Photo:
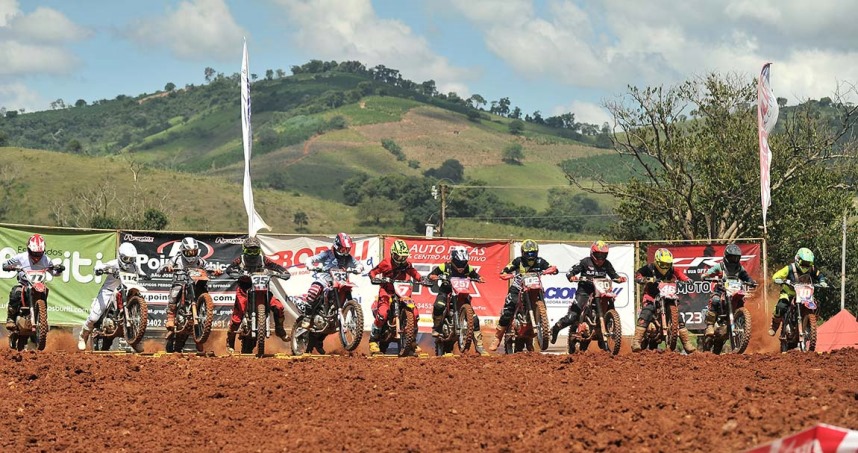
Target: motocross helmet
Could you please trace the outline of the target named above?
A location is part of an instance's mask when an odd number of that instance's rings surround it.
[[[242,244],[242,258],[244,265],[247,270],[254,270],[262,268],[264,259],[260,243],[256,237],[247,237]]]
[[[655,268],[660,274],[665,275],[671,268],[673,264],[673,255],[667,248],[661,248],[655,251],[654,260]]]
[[[468,267],[469,257],[468,253],[466,249],[462,247],[458,247],[451,249],[451,259],[450,261],[453,268],[459,273],[465,273]]]
[[[186,237],[181,241],[180,248],[180,252],[185,259],[190,263],[195,263],[198,261],[199,251],[199,247],[197,242],[194,238],[190,237]]]
[[[590,249],[590,257],[595,265],[599,267],[604,265],[608,255],[609,246],[603,241],[600,240],[593,243]]]
[[[539,248],[537,242],[528,238],[527,240],[523,241],[521,245],[521,261],[529,267],[534,265],[538,256],[538,252]]]
[[[392,245],[390,251],[390,255],[392,263],[397,266],[401,266],[405,264],[410,255],[408,247],[404,240],[396,240]]]
[[[118,259],[120,268],[124,270],[128,270],[131,265],[136,260],[138,253],[135,246],[131,243],[125,242],[120,245],[118,251]]]
[[[332,250],[338,258],[342,258],[350,255],[353,247],[353,242],[349,235],[343,232],[338,234],[334,240],[332,246]]]
[[[724,259],[725,269],[731,272],[733,272],[737,270],[740,264],[742,253],[738,245],[734,244],[728,244],[724,251]]]
[[[44,255],[45,249],[46,247],[45,242],[42,236],[38,234],[33,234],[29,239],[27,245],[27,250],[31,261],[36,262],[40,260]]]
[[[795,264],[798,270],[802,273],[806,273],[810,271],[814,264],[814,254],[810,249],[802,247],[797,252],[794,258]]]

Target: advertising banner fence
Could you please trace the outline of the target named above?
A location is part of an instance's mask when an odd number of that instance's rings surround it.
[[[102,277],[94,275],[94,267],[97,263],[116,258],[116,232],[90,232],[60,229],[0,227],[0,262],[4,262],[16,255],[26,251],[26,245],[30,236],[35,233],[42,235],[46,243],[46,255],[55,263],[61,263],[67,268],[59,277],[48,276],[47,284],[49,291],[47,303],[49,325],[80,325],[87,317],[91,303],[99,290]],[[8,295],[12,287],[17,284],[16,272],[0,272],[0,308],[5,313],[8,302]]]
[[[483,325],[495,325],[500,314],[508,287],[507,282],[500,280],[497,275],[509,261],[510,251],[510,242],[473,242],[444,239],[401,238],[408,245],[410,252],[410,261],[418,272],[425,277],[437,266],[449,260],[452,247],[465,247],[469,253],[469,262],[484,279],[485,283],[472,284],[472,307]],[[432,326],[432,309],[437,293],[437,287],[422,287],[416,287],[412,296],[420,314],[419,329],[424,332],[430,331]],[[385,237],[384,242],[385,255],[394,241],[400,238],[395,237]],[[377,286],[375,290],[377,296]]]
[[[656,250],[660,248],[666,248],[673,254],[675,267],[684,271],[691,281],[686,284],[679,283],[678,288],[680,294],[679,305],[680,315],[684,318],[687,328],[693,331],[703,331],[705,327],[704,315],[712,289],[712,282],[702,281],[702,276],[709,268],[723,260],[723,255],[726,244],[690,245],[675,245],[653,244],[647,246],[647,262],[652,262]],[[741,263],[755,280],[761,281],[761,261],[760,244],[754,243],[737,243],[742,253]]]

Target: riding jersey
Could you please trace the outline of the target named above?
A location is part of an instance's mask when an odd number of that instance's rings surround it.
[[[439,276],[444,275],[455,278],[470,278],[476,280],[481,280],[482,278],[475,268],[469,265],[467,265],[464,272],[458,272],[452,264],[448,262],[449,263],[443,263],[434,268],[429,275],[434,275]],[[450,283],[447,281],[439,281],[439,292],[446,293],[450,293],[452,289]]]
[[[22,252],[12,257],[5,262],[2,267],[4,271],[13,271],[17,267],[21,266],[21,270],[17,274],[17,279],[20,284],[27,281],[26,271],[31,270],[51,270],[53,275],[57,275],[60,273],[53,271],[53,264],[47,255],[43,255],[37,262],[31,262],[28,252]]]
[[[663,275],[659,272],[654,263],[650,263],[645,265],[636,271],[635,280],[638,284],[644,284],[643,293],[653,298],[659,295],[658,283],[664,281],[679,281],[688,282],[690,280],[683,271],[671,265],[671,266]],[[655,279],[655,282],[648,282],[647,279]]]
[[[403,265],[395,267],[389,257],[380,262],[377,266],[370,270],[369,277],[373,279],[380,277],[388,278],[392,280],[397,280],[404,281],[408,275],[412,280],[416,281],[421,279],[420,273],[414,268],[410,262],[406,260]],[[380,285],[388,294],[394,294],[395,290],[392,283],[385,282]]]
[[[94,271],[102,271],[106,277],[101,289],[113,291],[117,289],[121,284],[121,280],[113,273],[120,271],[132,273],[136,273],[140,277],[146,277],[146,274],[139,269],[136,262],[134,262],[127,264],[123,267],[118,259],[115,259],[94,265]]]
[[[592,258],[588,256],[580,260],[580,262],[573,265],[566,275],[568,279],[575,275],[579,275],[590,278],[604,278],[609,277],[612,279],[616,279],[620,277],[609,260],[605,260],[602,266],[598,266],[594,263]],[[578,282],[577,293],[586,294],[591,294],[595,292],[595,285],[590,281],[583,280]]]
[[[551,266],[546,260],[541,257],[537,257],[532,266],[527,266],[522,257],[516,257],[501,270],[500,274],[510,274],[514,273],[517,275],[530,272],[542,272],[550,268]],[[521,288],[521,282],[519,278],[515,278],[512,282],[512,287],[517,288]]]
[[[263,256],[263,269],[282,274],[290,275],[289,271],[284,267],[265,256]],[[245,271],[248,269],[244,261],[244,257],[243,255],[236,258],[229,264],[224,272],[228,274],[230,271],[235,270]],[[238,286],[245,290],[249,289],[252,284],[252,279],[250,275],[242,274],[238,279]]]
[[[788,281],[797,282],[801,281],[801,277],[806,276],[810,277],[812,283],[827,283],[826,279],[814,265],[805,273],[801,273],[799,269],[797,269],[795,264],[791,264],[779,270],[773,275],[773,279],[790,280]],[[795,291],[790,285],[783,284],[781,287],[781,293],[791,297],[795,296]]]

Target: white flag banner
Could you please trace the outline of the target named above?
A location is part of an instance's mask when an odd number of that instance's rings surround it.
[[[271,227],[266,224],[256,211],[254,205],[250,172],[250,163],[253,137],[251,123],[251,104],[248,56],[247,45],[245,40],[243,48],[243,53],[242,66],[240,75],[241,91],[241,112],[243,144],[245,163],[243,186],[243,196],[248,218],[248,236],[255,236],[260,229],[264,228],[270,231]]]
[[[771,205],[770,184],[770,167],[772,155],[768,143],[768,136],[773,130],[777,122],[779,113],[779,106],[771,88],[769,79],[771,63],[766,63],[762,69],[758,84],[758,124],[760,167],[762,213],[764,229],[766,224],[767,208]]]

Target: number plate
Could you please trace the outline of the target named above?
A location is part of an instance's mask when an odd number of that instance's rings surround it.
[[[120,280],[125,284],[137,284],[139,280],[139,278],[138,274],[134,273],[126,272],[120,272]]]
[[[251,276],[253,286],[256,288],[267,288],[269,284],[270,280],[270,276],[262,274],[257,274]]]
[[[334,281],[340,282],[344,282],[348,281],[348,274],[345,272],[341,270],[331,270],[330,272],[332,277]]]
[[[659,288],[660,296],[667,298],[674,298],[677,292],[677,287],[675,283],[662,283]]]
[[[541,287],[541,282],[539,277],[535,275],[524,274],[523,279],[523,285],[527,287]]]
[[[40,283],[46,281],[46,274],[44,270],[30,270],[26,272],[28,279],[31,283]]]
[[[741,281],[732,279],[730,279],[726,281],[725,285],[728,290],[732,292],[736,292],[741,290],[742,289],[742,285]]]
[[[412,292],[412,284],[408,283],[395,283],[394,288],[397,295],[401,298],[406,298],[411,296]]]
[[[611,292],[612,288],[612,282],[609,280],[595,280],[594,284],[598,290],[602,293],[606,293]]]
[[[456,293],[468,293],[470,286],[470,280],[463,278],[450,278],[450,283],[452,287]]]

